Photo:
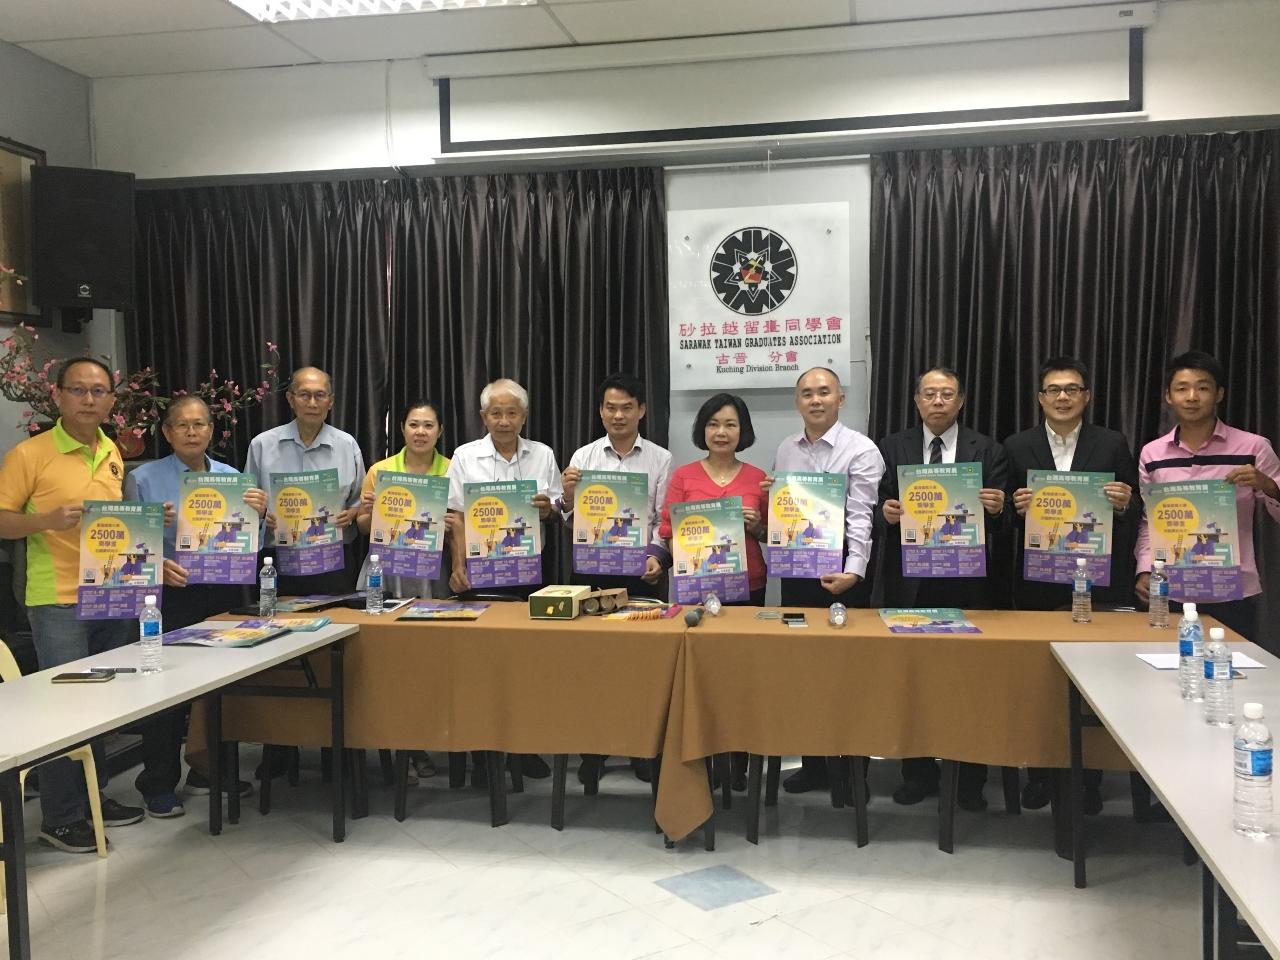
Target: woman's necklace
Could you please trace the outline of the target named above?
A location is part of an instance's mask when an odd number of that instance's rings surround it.
[[[731,483],[736,476],[740,468],[741,464],[735,460],[728,471],[722,470],[713,465],[709,459],[704,461],[708,473],[711,477],[719,486],[724,487]]]

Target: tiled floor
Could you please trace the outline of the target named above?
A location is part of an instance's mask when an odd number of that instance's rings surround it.
[[[1199,872],[1182,864],[1179,835],[1170,825],[1139,826],[1130,819],[1127,780],[1111,774],[1104,785],[1107,812],[1091,821],[1090,888],[1073,889],[1069,864],[1052,855],[1047,810],[1010,817],[999,811],[997,784],[988,785],[989,813],[959,813],[956,854],[936,850],[936,820],[930,804],[901,809],[889,800],[897,765],[876,763],[872,769],[871,845],[855,848],[851,810],[833,810],[822,795],[786,796],[763,818],[761,844],[755,848],[742,839],[741,806],[719,817],[717,852],[705,852],[697,836],[668,851],[653,831],[647,790],[624,767],[610,771],[595,799],[571,789],[564,832],[549,828],[550,782],[526,782],[526,794],[510,797],[511,824],[491,830],[485,794],[472,790],[449,791],[443,775],[411,791],[409,819],[399,825],[391,816],[391,792],[372,786],[370,818],[351,823],[346,843],[332,844],[326,792],[319,783],[314,752],[304,756],[303,784],[276,788],[272,815],[263,818],[249,802],[240,824],[210,838],[203,798],[189,799],[187,817],[109,830],[113,848],[107,860],[56,853],[34,844],[38,808],[27,804],[32,925],[36,960],[183,960],[476,957],[630,960],[889,958],[920,960],[1078,958],[1192,958],[1199,955]],[[728,867],[775,892],[733,902],[733,871],[714,871],[716,909],[702,910],[659,882],[712,867]],[[115,780],[111,793],[126,798],[131,775]]]

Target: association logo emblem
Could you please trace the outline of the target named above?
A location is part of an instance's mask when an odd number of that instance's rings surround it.
[[[739,229],[725,238],[713,253],[710,266],[711,286],[718,299],[729,309],[739,314],[756,316],[771,312],[783,304],[794,289],[797,275],[797,264],[794,250],[785,237],[767,227],[752,226]]]

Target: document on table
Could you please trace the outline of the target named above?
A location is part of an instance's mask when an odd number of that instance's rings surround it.
[[[1139,659],[1160,670],[1174,670],[1179,668],[1179,653],[1156,653],[1154,654],[1135,654]],[[1232,667],[1238,669],[1265,668],[1265,665],[1242,653],[1232,651]]]

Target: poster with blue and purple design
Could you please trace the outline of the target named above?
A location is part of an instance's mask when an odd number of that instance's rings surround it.
[[[255,486],[254,478],[238,473],[186,472],[181,475],[177,517],[175,561],[187,571],[189,584],[249,584],[254,582],[259,541],[259,517],[257,511],[244,501],[244,494]]]
[[[1225,480],[1152,483],[1143,492],[1153,558],[1165,561],[1171,599],[1179,601],[1215,602],[1242,599],[1243,581],[1240,565],[1237,503],[1237,488]]]
[[[903,575],[910,577],[981,577],[986,575],[986,555],[984,510],[978,498],[982,485],[982,464],[966,463],[898,466],[898,481],[903,514],[899,523]]]
[[[1073,581],[1077,559],[1086,558],[1089,578],[1096,587],[1110,585],[1113,519],[1113,509],[1104,492],[1104,484],[1114,481],[1114,473],[1092,472],[1054,472],[1030,471],[1027,477],[1027,486],[1033,494],[1025,515],[1023,576],[1026,580],[1070,585]]]
[[[281,574],[288,576],[309,576],[343,569],[344,564],[343,533],[336,526],[337,515],[344,509],[337,469],[331,469],[294,473],[274,473],[270,474],[272,510],[278,519],[275,532],[276,562]]]
[[[816,579],[826,574],[842,572],[843,566],[846,475],[794,472],[777,474],[770,489],[767,540],[767,563],[770,576]]]
[[[531,501],[538,491],[535,480],[513,480],[464,484],[464,523],[467,575],[472,588],[517,586],[542,583],[541,545],[541,526],[538,510]]]
[[[160,503],[85,500],[80,529],[80,579],[77,591],[76,615],[81,620],[137,618],[148,593],[160,598],[163,564],[164,505]]]
[[[648,545],[646,539],[649,528],[647,474],[591,470],[584,470],[578,483],[573,513],[573,568],[575,572],[588,575],[641,576],[645,570]]]
[[[370,553],[378,553],[385,572],[391,575],[435,580],[440,575],[449,482],[447,477],[384,471],[379,471],[376,479],[370,533]]]
[[[711,500],[693,501],[672,504],[670,508],[673,567],[672,584],[675,602],[686,604],[701,603],[712,592],[723,602],[748,600],[750,592],[744,545],[745,533],[741,498],[735,496]]]

